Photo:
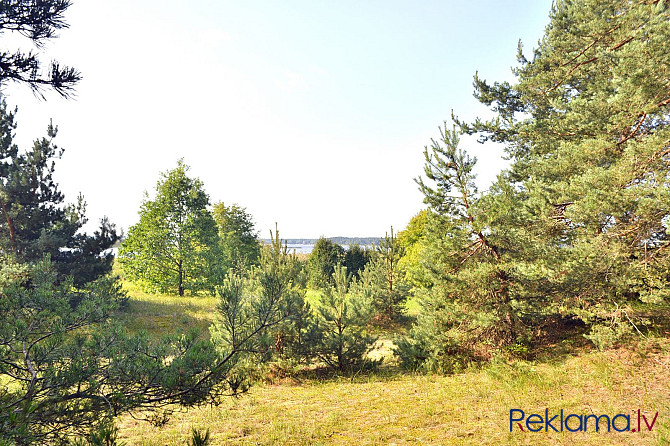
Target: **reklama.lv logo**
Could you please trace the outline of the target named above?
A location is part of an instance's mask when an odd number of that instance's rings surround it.
[[[544,431],[562,432],[565,430],[571,432],[596,432],[605,431],[609,432],[613,430],[617,432],[641,432],[644,427],[651,432],[658,418],[658,412],[656,412],[650,422],[646,414],[642,413],[641,409],[632,412],[632,421],[631,415],[621,413],[611,416],[604,414],[600,415],[590,414],[578,414],[572,413],[565,415],[563,409],[550,418],[549,410],[545,409],[544,414],[532,413],[527,418],[524,411],[520,409],[510,409],[509,422],[509,430],[537,432]]]

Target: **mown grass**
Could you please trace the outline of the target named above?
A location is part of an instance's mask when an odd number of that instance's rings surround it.
[[[286,378],[273,384],[258,384],[242,397],[224,399],[220,405],[203,407],[175,413],[168,424],[159,428],[126,416],[119,419],[120,435],[127,445],[186,445],[192,427],[211,429],[212,445],[370,445],[393,444],[472,445],[643,445],[670,444],[670,340],[656,339],[642,342],[636,346],[602,352],[581,351],[573,356],[554,357],[544,361],[495,361],[482,368],[476,368],[451,376],[405,374],[392,367],[383,368],[375,374],[348,377]],[[553,415],[563,409],[565,413],[590,414],[633,414],[638,408],[648,414],[659,413],[653,432],[631,433],[600,433],[509,432],[509,410],[518,407],[529,413],[543,413],[546,407]],[[181,325],[206,328],[212,319],[216,299],[195,297],[152,296],[128,287],[131,295],[130,308],[124,318],[130,329],[144,328],[159,335]]]

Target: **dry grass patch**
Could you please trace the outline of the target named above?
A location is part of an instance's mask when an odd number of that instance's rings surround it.
[[[451,376],[417,375],[375,376],[306,381],[302,383],[258,386],[241,398],[225,400],[219,407],[207,407],[176,414],[167,426],[159,429],[126,417],[120,421],[121,432],[129,445],[184,445],[192,426],[210,429],[214,445],[276,444],[281,445],[374,445],[382,444],[487,445],[547,444],[620,445],[664,444],[670,429],[670,403],[668,391],[670,387],[670,342],[664,340],[645,344],[639,351],[626,349],[589,353],[552,363],[515,362],[510,364],[494,363],[482,369]],[[653,432],[631,433],[553,433],[509,432],[509,412],[510,408],[521,408],[527,413],[548,411],[584,414],[606,414],[631,413],[639,408],[648,413],[658,411],[659,416]]]

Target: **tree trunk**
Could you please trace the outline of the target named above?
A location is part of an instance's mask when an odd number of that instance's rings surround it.
[[[346,365],[344,360],[343,331],[340,319],[338,322],[338,343],[337,354],[338,366],[339,370],[344,371],[346,367]]]
[[[4,202],[0,201],[0,204],[5,215],[7,221],[9,233],[10,240],[12,244],[12,248],[15,254],[17,254],[17,246],[15,233],[15,229],[13,220],[10,215]]]
[[[498,313],[501,323],[498,333],[503,344],[509,345],[513,343],[516,339],[517,332],[516,315],[511,307],[510,302],[509,290],[510,280],[508,274],[503,270],[498,270],[496,275],[500,282],[500,288],[499,288],[493,292],[496,298],[498,309]]]
[[[183,265],[182,260],[179,260],[178,265],[178,292],[179,296],[184,296],[184,287],[183,283],[184,279]]]

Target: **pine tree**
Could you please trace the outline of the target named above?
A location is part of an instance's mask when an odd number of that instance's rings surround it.
[[[64,20],[64,14],[71,4],[71,0],[13,0],[0,2],[0,33],[8,31],[17,33],[29,39],[37,48],[41,48],[49,40],[57,37],[56,32],[69,26]],[[67,97],[71,95],[75,84],[81,79],[81,75],[76,69],[62,65],[52,60],[47,73],[43,73],[42,66],[39,55],[31,51],[27,53],[20,50],[14,52],[0,51],[0,89],[9,82],[14,82],[27,85],[38,95],[43,97],[44,88],[52,88],[61,95]]]
[[[319,304],[316,308],[319,333],[315,347],[318,358],[337,370],[344,371],[360,368],[366,365],[375,365],[365,357],[376,339],[367,333],[366,327],[370,320],[372,315],[370,303],[365,293],[350,292],[350,285],[352,277],[344,266],[337,264],[334,269],[332,278],[333,284],[323,289],[320,297]]]
[[[445,128],[441,129],[441,138],[424,151],[426,180],[420,177],[417,181],[429,207],[424,226],[426,240],[421,255],[426,258],[419,263],[425,271],[420,274],[430,286],[419,291],[421,311],[407,339],[398,340],[398,353],[405,365],[412,368],[420,367],[451,372],[469,361],[487,359],[494,349],[516,342],[524,334],[520,321],[529,305],[517,292],[517,286],[524,276],[518,268],[520,236],[505,225],[492,220],[500,216],[507,218],[512,215],[503,203],[504,193],[490,193],[495,199],[479,194],[475,185],[473,170],[476,160],[459,147],[459,133],[457,129],[449,130]]]
[[[374,308],[377,322],[385,323],[397,321],[405,310],[405,305],[410,291],[404,282],[404,272],[399,266],[400,260],[404,254],[404,250],[400,245],[391,227],[391,233],[380,239],[375,248],[375,254],[367,265],[361,277],[361,282],[365,282],[371,297],[371,303]]]
[[[113,319],[125,297],[116,281],[109,276],[75,289],[71,280],[58,282],[56,273],[47,260],[31,264],[0,263],[0,379],[7,383],[0,395],[0,444],[65,444],[73,435],[89,435],[121,413],[137,411],[145,418],[158,423],[165,422],[175,405],[190,406],[240,390],[239,385],[243,377],[236,370],[237,359],[243,352],[234,348],[218,354],[213,344],[196,332],[171,335],[155,340],[142,332],[129,336]]]
[[[525,255],[535,265],[542,265],[544,272],[538,291],[552,298],[562,315],[577,317],[593,327],[591,339],[603,347],[652,321],[641,316],[670,297],[670,256],[668,252],[670,141],[670,91],[668,80],[670,61],[670,13],[668,2],[586,1],[560,1],[554,6],[545,35],[529,61],[519,47],[518,83],[490,83],[475,77],[476,96],[499,114],[494,120],[463,124],[463,129],[487,139],[503,142],[513,164],[505,180],[518,197],[517,208],[531,216],[533,235],[545,238],[544,250],[552,251],[552,256],[541,258],[542,249],[530,244]],[[525,287],[526,294],[534,292],[533,288]]]
[[[654,323],[652,316],[670,295],[670,257],[668,250],[670,156],[668,151],[670,107],[667,68],[670,64],[670,23],[667,2],[585,1],[555,3],[548,28],[531,61],[525,58],[519,46],[518,83],[487,83],[475,75],[475,95],[498,115],[494,119],[470,124],[455,119],[461,131],[479,135],[481,139],[503,143],[513,163],[510,169],[502,173],[487,193],[479,196],[471,183],[472,161],[457,149],[457,131],[442,133],[443,150],[436,142],[426,156],[426,175],[436,186],[419,182],[432,212],[424,252],[429,288],[422,290],[422,311],[408,339],[399,340],[399,353],[406,366],[452,370],[471,358],[486,359],[492,347],[530,341],[547,321],[575,317],[591,327],[589,338],[602,348]]]
[[[112,254],[106,251],[119,239],[114,226],[104,217],[98,230],[91,236],[77,232],[87,222],[83,197],[79,196],[77,203],[65,206],[63,196],[53,178],[55,160],[61,157],[63,150],[52,143],[58,129],[49,124],[46,137],[35,141],[31,150],[23,152],[13,143],[16,111],[7,111],[6,103],[3,99],[0,103],[0,130],[2,137],[0,141],[0,255],[21,262],[36,262],[48,254],[61,276],[72,275],[77,286],[91,281],[111,270]]]
[[[310,307],[304,300],[304,284],[300,277],[300,267],[294,254],[289,253],[286,244],[279,238],[279,234],[276,230],[271,236],[271,243],[262,247],[258,265],[254,265],[248,270],[241,272],[237,269],[231,269],[222,284],[216,287],[219,298],[217,319],[211,328],[213,342],[223,351],[237,350],[242,354],[238,360],[244,363],[251,364],[249,368],[257,369],[259,363],[263,363],[279,358],[307,360],[311,357],[312,346],[307,344],[306,337],[313,328]]]

